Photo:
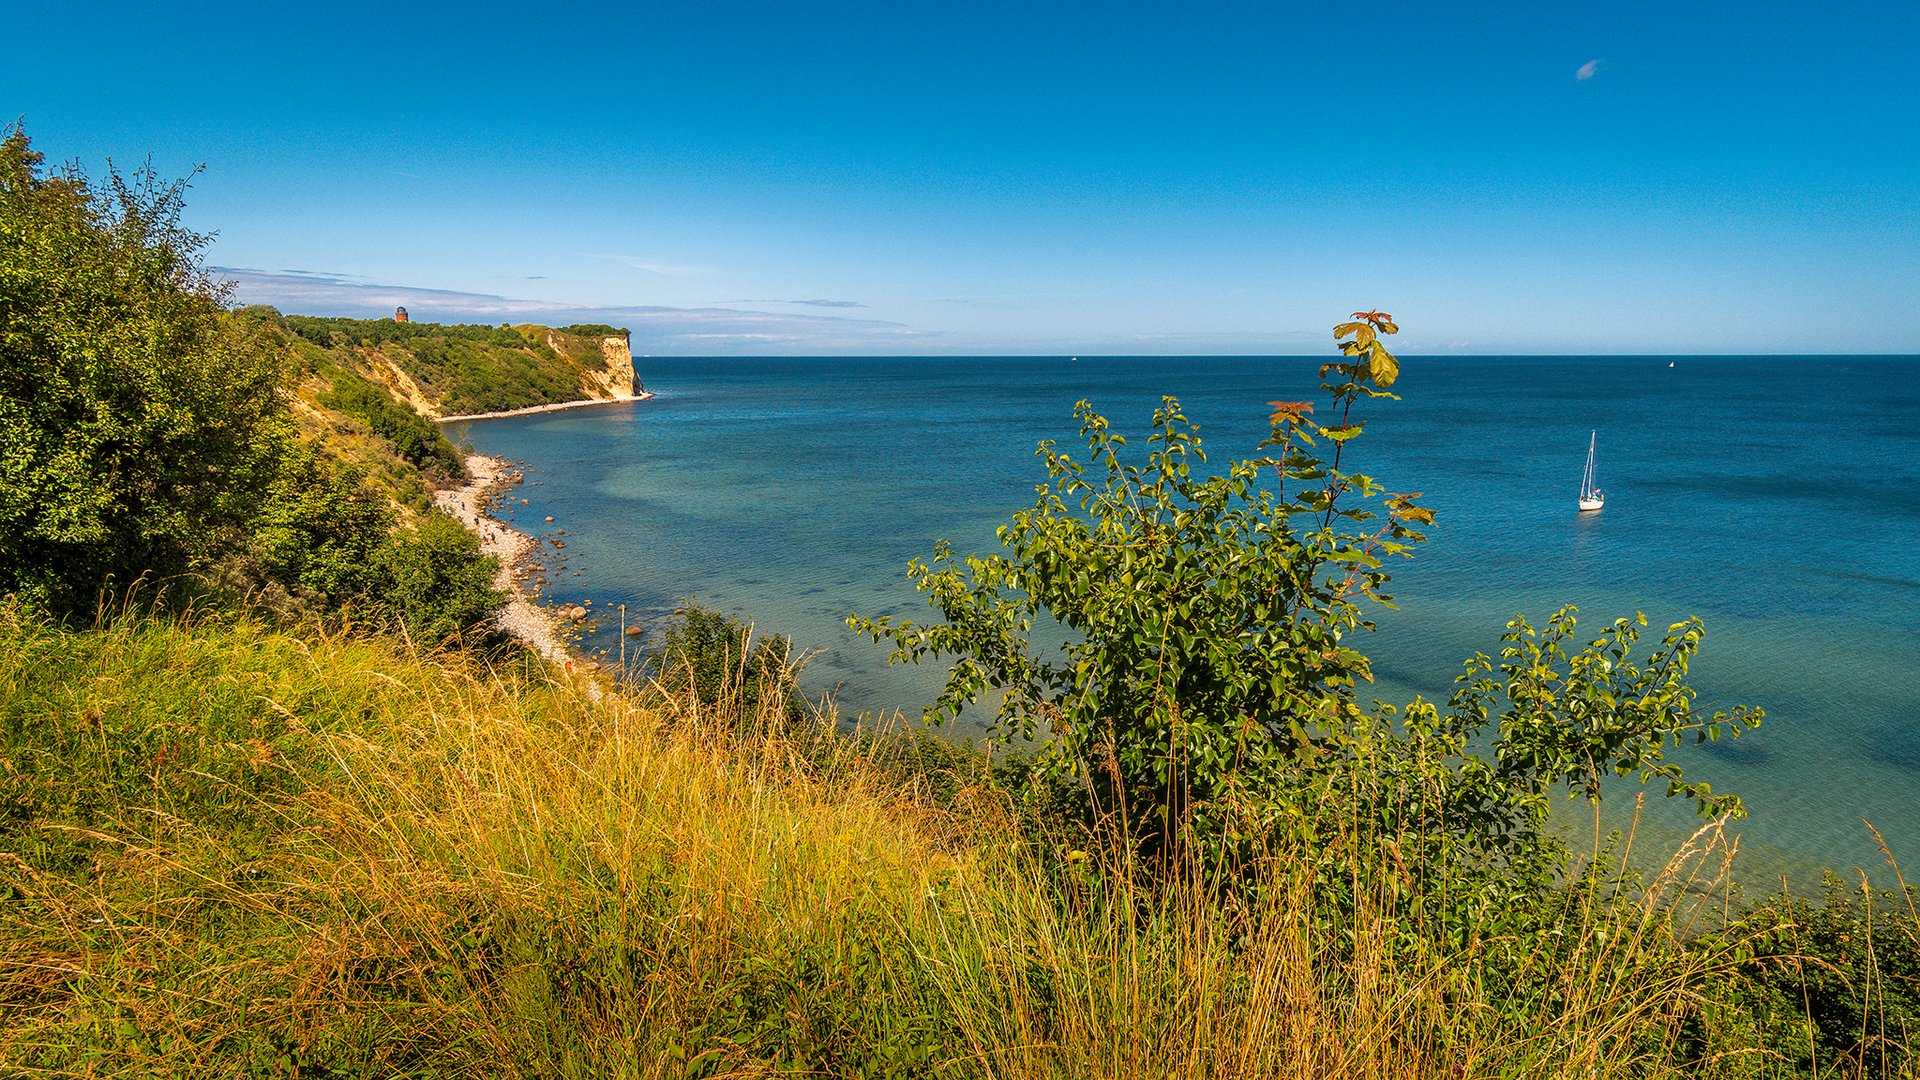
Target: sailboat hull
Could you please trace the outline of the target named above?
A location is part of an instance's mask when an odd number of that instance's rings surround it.
[[[1597,439],[1597,431],[1590,434],[1589,452],[1577,501],[1579,511],[1584,512],[1599,511],[1604,503],[1604,496],[1595,483],[1595,450]]]

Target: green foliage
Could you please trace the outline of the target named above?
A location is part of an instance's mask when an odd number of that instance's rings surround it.
[[[526,341],[519,332],[508,326],[495,327],[469,324],[402,323],[389,319],[370,320],[292,315],[282,317],[287,327],[298,336],[322,348],[362,344],[377,345],[414,342],[422,339],[443,338],[482,343],[505,349],[516,349],[526,346]]]
[[[624,328],[619,328],[604,324],[575,324],[558,328],[561,333],[581,336],[598,337],[629,337],[630,331]]]
[[[445,416],[501,411],[576,400],[583,394],[582,369],[605,367],[596,339],[588,343],[564,332],[552,339],[568,351],[564,354],[548,343],[549,332],[537,327],[518,328],[285,316],[286,327],[303,341],[334,351],[343,366],[354,366],[354,349],[376,350],[414,379]]]
[[[254,586],[277,584],[309,607],[325,610],[338,609],[374,592],[373,556],[385,545],[393,523],[393,514],[353,469],[340,468],[312,451],[302,450],[289,455],[250,530],[243,550],[257,559],[258,569],[244,584]]]
[[[221,292],[197,263],[207,240],[178,223],[186,181],[162,182],[148,169],[126,179],[110,169],[98,190],[76,168],[46,175],[24,132],[11,126],[0,140],[0,592],[21,591],[58,612],[90,611],[103,584],[185,572],[253,512],[288,434],[276,355],[260,337],[258,321],[224,316]]]
[[[283,329],[315,330],[263,307],[223,312],[224,295],[198,264],[206,239],[179,226],[185,182],[164,183],[144,170],[129,182],[110,170],[100,194],[74,169],[46,177],[23,132],[10,128],[0,143],[0,423],[0,593],[20,593],[58,615],[91,613],[103,588],[128,586],[140,577],[210,573],[214,588],[291,615],[321,610],[381,615],[407,627],[417,641],[436,643],[475,624],[502,598],[488,585],[495,566],[456,522],[434,515],[395,535],[393,513],[357,471],[297,442],[288,413],[280,358],[288,355]],[[437,430],[368,381],[335,366],[329,405],[361,418],[412,466],[446,479],[463,474],[459,455]]]
[[[793,657],[790,637],[763,633],[756,639],[751,625],[688,599],[665,630],[661,646],[648,657],[644,667],[672,693],[690,697],[707,707],[755,721],[764,717],[777,717],[783,726],[800,721],[807,713],[807,702],[796,688],[801,664]]]
[[[414,338],[404,346],[412,361],[402,365],[436,401],[445,415],[459,415],[507,410],[575,400],[583,396],[579,373],[543,344],[530,344],[523,340],[513,349],[459,338],[438,336]]]
[[[389,442],[402,459],[439,481],[461,480],[465,474],[463,455],[434,424],[394,398],[384,387],[349,371],[337,370],[331,373],[333,390],[321,398],[321,404],[363,420],[375,433]]]
[[[1543,635],[1517,619],[1504,639],[1499,663],[1475,656],[1445,712],[1417,699],[1399,724],[1391,707],[1363,708],[1358,690],[1372,675],[1356,636],[1374,627],[1363,604],[1391,605],[1385,559],[1410,554],[1433,513],[1363,474],[1342,470],[1342,458],[1363,428],[1351,415],[1357,402],[1387,398],[1399,363],[1377,340],[1398,327],[1375,311],[1335,330],[1350,360],[1321,369],[1337,424],[1315,423],[1310,403],[1276,401],[1265,455],[1234,462],[1223,475],[1203,475],[1201,441],[1171,397],[1156,411],[1144,463],[1125,457],[1126,440],[1084,401],[1077,408],[1087,461],[1040,444],[1048,476],[1035,504],[998,531],[1005,554],[961,559],[944,543],[909,572],[940,617],[935,623],[853,618],[851,625],[893,645],[892,660],[953,657],[946,686],[929,713],[937,722],[979,699],[996,697],[1001,730],[1047,740],[1038,765],[1058,776],[1078,776],[1094,808],[1117,817],[1121,833],[1150,851],[1187,851],[1231,870],[1278,836],[1297,850],[1324,850],[1322,835],[1378,846],[1383,876],[1423,905],[1427,872],[1447,866],[1451,883],[1478,874],[1479,886],[1454,898],[1477,908],[1489,898],[1539,894],[1558,872],[1557,844],[1544,833],[1550,792],[1563,786],[1597,800],[1604,774],[1662,780],[1712,813],[1737,811],[1737,802],[1686,780],[1661,751],[1684,736],[1710,739],[1759,721],[1751,709],[1696,718],[1683,676],[1702,635],[1698,622],[1677,623],[1644,663],[1631,659],[1640,623],[1621,620],[1596,641],[1577,642],[1571,608],[1556,615]],[[1071,634],[1058,661],[1037,654],[1032,631],[1051,620]],[[1332,443],[1331,462],[1316,455],[1319,443]]]
[[[1915,889],[1875,890],[1863,884],[1850,889],[1829,871],[1818,903],[1784,894],[1747,913],[1716,939],[1737,943],[1737,970],[1715,988],[1718,1013],[1689,1031],[1704,1057],[1746,1040],[1769,1047],[1771,1057],[1793,1075],[1910,1076],[1920,1060],[1920,916],[1915,909]],[[1727,1070],[1726,1076],[1770,1076],[1765,1067],[1743,1072]]]
[[[404,629],[413,642],[428,648],[473,632],[506,597],[491,585],[498,562],[481,554],[478,539],[451,517],[431,510],[410,526],[397,528],[395,514],[355,467],[341,465],[312,450],[303,447],[289,454],[258,515],[214,567],[215,588],[227,598],[244,598],[250,607],[286,616],[334,612]]]
[[[432,646],[471,632],[506,599],[491,583],[497,569],[496,559],[481,556],[478,539],[455,519],[438,511],[431,511],[412,526],[393,533],[372,560],[378,591],[367,598],[371,607],[391,613],[403,623],[414,643]]]

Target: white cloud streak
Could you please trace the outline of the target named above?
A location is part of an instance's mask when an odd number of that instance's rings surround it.
[[[614,262],[643,272],[665,276],[680,277],[689,277],[710,275],[719,272],[713,268],[672,264],[637,256],[595,253],[583,253],[586,257]]]
[[[817,314],[779,313],[722,307],[684,308],[657,306],[588,306],[437,289],[367,283],[315,272],[213,267],[215,276],[234,281],[236,303],[272,305],[284,312],[338,317],[383,318],[405,305],[415,322],[467,323],[534,322],[550,324],[601,323],[631,328],[636,353],[691,353],[735,350],[760,352],[867,353],[924,347],[943,335],[890,321]]]

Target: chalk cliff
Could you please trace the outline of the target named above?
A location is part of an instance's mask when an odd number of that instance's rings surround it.
[[[582,397],[614,400],[627,400],[636,397],[642,388],[633,364],[629,337],[623,334],[597,336],[597,345],[603,366],[597,370],[590,360],[580,363]],[[562,331],[548,330],[546,336],[547,346],[561,356],[577,356],[580,351],[571,339],[586,336],[569,334]]]

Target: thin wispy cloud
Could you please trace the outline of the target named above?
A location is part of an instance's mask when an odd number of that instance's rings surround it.
[[[267,304],[289,313],[362,318],[388,318],[396,307],[406,306],[417,322],[500,324],[504,322],[532,322],[549,324],[600,323],[630,328],[636,353],[671,353],[743,351],[813,353],[881,353],[919,347],[943,334],[889,321],[835,315],[752,311],[724,307],[680,308],[657,306],[590,306],[449,290],[378,284],[310,271],[270,271],[213,266],[213,273],[234,283],[234,303]]]
[[[707,275],[717,273],[715,269],[708,267],[672,264],[637,256],[595,253],[584,253],[587,257],[614,262],[641,271],[666,276],[682,277]]]
[[[994,294],[979,294],[967,296],[932,297],[933,302],[963,305],[1052,304],[1078,302],[1096,298],[1093,294],[1061,291],[1057,292],[1041,292]]]
[[[870,306],[860,301],[825,299],[748,299],[726,300],[720,303],[751,304],[773,304],[796,305],[829,308],[866,308]]]
[[[365,281],[370,280],[361,275],[350,274],[343,272],[317,271],[291,268],[284,268],[275,272],[285,275],[337,281]],[[216,267],[216,271],[226,269]],[[251,273],[257,271],[245,271]]]
[[[1603,65],[1603,59],[1596,58],[1588,61],[1580,66],[1576,71],[1575,75],[1576,81],[1584,82],[1593,79]]]

